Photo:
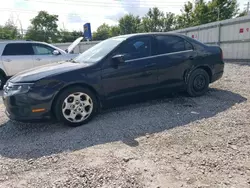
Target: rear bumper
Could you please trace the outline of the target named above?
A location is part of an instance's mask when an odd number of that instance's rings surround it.
[[[212,76],[211,83],[212,83],[220,79],[223,75],[224,71],[223,71],[216,73]]]
[[[216,81],[220,79],[223,75],[224,71],[224,65],[225,65],[224,61],[219,61],[221,62],[216,63],[213,68],[212,72],[211,83]]]

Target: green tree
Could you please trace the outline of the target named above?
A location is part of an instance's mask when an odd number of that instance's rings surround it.
[[[198,0],[200,1],[196,2],[193,12],[193,24],[194,26],[208,23],[210,22],[208,14],[210,13],[209,7],[208,6],[204,0]]]
[[[103,24],[97,28],[96,32],[94,32],[92,37],[94,41],[95,40],[104,40],[110,37],[111,37],[110,32],[110,26],[104,23],[105,24]]]
[[[168,12],[167,12],[163,20],[164,20],[163,25],[163,29],[161,30],[165,32],[173,30],[175,26],[176,22],[176,18],[174,13]]]
[[[118,26],[111,26],[110,29],[110,36],[112,37],[117,36],[121,34],[120,27]]]
[[[193,9],[193,5],[189,0],[188,2],[184,4],[184,8],[180,11],[182,12],[177,18],[177,23],[176,28],[184,28],[188,27],[193,26],[195,22],[194,17]]]
[[[140,16],[135,16],[131,14],[129,14],[119,19],[119,23],[118,25],[120,29],[120,34],[127,34],[136,33],[140,32],[140,25],[141,21],[139,17]]]
[[[4,26],[0,26],[0,39],[11,40],[16,39],[20,39],[22,37],[19,31],[18,30],[17,26],[14,24],[13,20],[9,19],[5,24]]]
[[[152,8],[150,8],[146,15],[142,18],[142,27],[144,32],[156,32],[163,31],[164,29],[164,24],[165,20],[164,13],[161,11],[156,7]]]
[[[212,22],[220,20],[230,19],[237,15],[238,11],[239,11],[238,7],[237,0],[213,0],[209,2],[208,1],[207,7],[208,5],[209,12],[208,17],[209,15],[209,22]],[[205,14],[204,16],[206,16]]]
[[[79,37],[80,37],[84,34],[83,33],[82,31],[72,31],[72,32],[65,30],[60,30],[59,33],[60,33],[59,42],[65,43],[66,42],[72,42]]]
[[[247,15],[247,11],[245,10],[241,12],[240,12],[237,17],[242,17]]]
[[[58,42],[59,36],[58,26],[57,23],[58,19],[58,15],[51,15],[45,11],[40,11],[36,17],[31,20],[31,25],[28,29],[26,34],[26,38],[28,39],[41,41],[48,42]]]

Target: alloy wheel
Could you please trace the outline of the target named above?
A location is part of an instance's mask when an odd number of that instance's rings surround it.
[[[71,94],[67,97],[65,99],[62,106],[62,111],[64,118],[73,123],[78,123],[83,121],[87,119],[91,114],[93,110],[93,102],[90,96],[85,93],[81,92],[77,92],[72,94]]]

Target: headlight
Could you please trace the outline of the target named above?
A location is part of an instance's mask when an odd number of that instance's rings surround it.
[[[8,82],[4,87],[4,94],[5,96],[9,96],[17,94],[27,93],[30,89],[32,87],[33,83],[14,83]]]

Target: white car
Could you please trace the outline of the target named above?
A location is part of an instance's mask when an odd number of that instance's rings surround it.
[[[74,49],[81,41],[84,37],[78,37],[65,51],[59,48],[44,42],[28,41],[0,41],[0,88],[2,88],[5,83],[7,79],[16,74],[25,70],[52,63],[69,60],[77,56],[79,54],[73,54],[71,53]]]

